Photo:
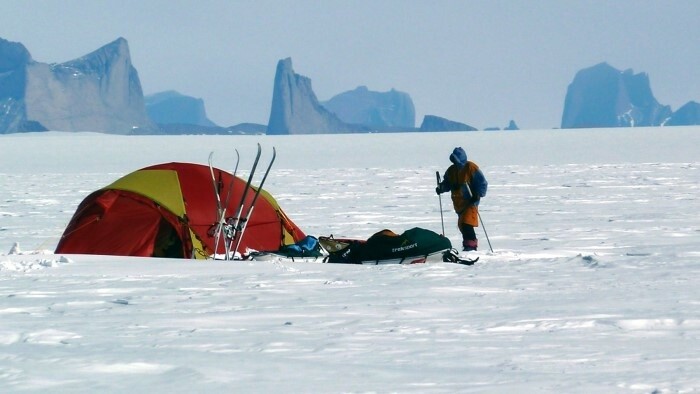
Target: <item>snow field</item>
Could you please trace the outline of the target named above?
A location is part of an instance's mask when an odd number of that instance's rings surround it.
[[[477,229],[480,240],[478,265],[349,266],[311,263],[267,262],[207,262],[80,255],[58,256],[50,253],[78,203],[90,192],[131,171],[161,161],[205,161],[209,150],[239,137],[183,137],[189,150],[158,148],[175,138],[47,134],[52,149],[30,136],[0,136],[0,191],[0,253],[19,243],[22,253],[0,255],[0,384],[3,392],[192,392],[402,392],[427,393],[482,392],[691,392],[700,389],[700,289],[700,220],[698,144],[700,129],[546,131],[509,133],[441,133],[430,136],[401,135],[279,138],[260,137],[264,147],[277,146],[280,157],[265,185],[288,215],[309,234],[366,237],[386,227],[399,232],[415,226],[441,231],[438,197],[434,194],[435,170],[444,171],[450,149],[460,143],[483,169],[491,186],[480,211],[495,252],[490,253],[482,228]],[[442,197],[445,230],[454,244],[459,242],[448,195]],[[93,149],[82,164],[74,162],[83,146]],[[404,150],[381,154],[376,142]],[[73,136],[81,142],[66,156]],[[215,159],[226,163],[227,155],[218,151]],[[254,144],[256,139],[245,137],[241,144]]]

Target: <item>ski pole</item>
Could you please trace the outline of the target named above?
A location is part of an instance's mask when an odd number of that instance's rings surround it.
[[[484,224],[477,206],[476,208],[479,221],[480,223],[481,221],[481,227],[483,228],[485,236],[489,245],[489,246],[491,253],[493,253],[493,249]],[[473,196],[473,193],[469,184],[465,184],[469,192],[470,196]]]
[[[494,253],[493,249],[491,245],[490,240],[487,233],[485,226],[485,225],[478,210],[477,211],[477,215],[478,213],[479,220],[484,231],[485,236],[489,245],[489,246],[491,253]]]
[[[441,199],[441,194],[438,194],[439,200],[440,212],[442,229],[442,233],[443,237],[445,235],[444,222],[443,211]],[[436,171],[437,185],[440,186],[440,176],[439,171]]]

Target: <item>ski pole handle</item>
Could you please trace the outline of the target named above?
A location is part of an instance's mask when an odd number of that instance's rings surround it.
[[[443,237],[445,234],[444,223],[443,210],[442,205],[441,196],[438,192],[439,201],[440,215],[441,219],[442,233]],[[440,176],[439,171],[436,171],[437,186],[436,191],[440,186]]]

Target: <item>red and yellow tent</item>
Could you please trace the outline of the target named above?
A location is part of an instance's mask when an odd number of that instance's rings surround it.
[[[205,259],[214,254],[225,254],[224,242],[218,242],[218,250],[214,251],[215,243],[215,226],[217,222],[217,202],[209,166],[187,163],[167,163],[144,168],[124,176],[108,186],[92,193],[81,202],[63,234],[56,249],[56,253],[75,254],[92,254]],[[281,246],[294,243],[306,237],[303,231],[289,219],[272,196],[263,189],[260,193],[239,244],[237,251],[243,254],[248,248],[264,251],[278,250]],[[224,201],[231,188],[231,195],[226,211],[226,218],[236,216],[246,184],[245,181],[215,167],[214,174],[218,190]],[[244,206],[248,206],[253,199],[255,188],[247,193]]]

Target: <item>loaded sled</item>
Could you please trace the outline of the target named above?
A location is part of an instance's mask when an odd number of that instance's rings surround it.
[[[294,261],[321,262],[325,263],[377,265],[388,264],[414,264],[430,262],[449,262],[470,265],[477,261],[461,259],[458,252],[453,248],[449,239],[430,230],[416,227],[408,230],[401,234],[397,234],[390,230],[385,229],[374,234],[366,240],[342,238],[336,238],[331,235],[318,237],[308,236],[296,244],[283,246],[280,250],[271,252],[251,252],[248,257],[253,260],[263,260],[282,259]]]
[[[424,263],[429,260],[438,262],[442,261],[442,254],[451,249],[451,242],[447,238],[429,230],[415,227],[399,235],[390,230],[385,229],[374,234],[366,240],[335,239],[331,237],[320,237],[319,241],[324,249],[328,252],[328,263],[356,264],[409,264]]]

